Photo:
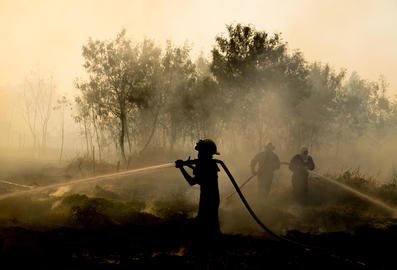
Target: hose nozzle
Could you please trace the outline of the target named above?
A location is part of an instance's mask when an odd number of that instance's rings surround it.
[[[196,158],[195,160],[194,158],[193,161],[189,155],[189,158],[186,160],[179,159],[175,161],[175,166],[176,168],[180,168],[184,166],[189,166],[189,167],[197,162]]]

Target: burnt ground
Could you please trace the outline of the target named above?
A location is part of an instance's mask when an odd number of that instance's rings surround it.
[[[397,269],[397,219],[390,218],[388,213],[316,179],[311,179],[311,203],[301,208],[291,207],[289,186],[284,190],[276,187],[267,208],[255,208],[268,226],[288,239],[304,245],[299,245],[273,239],[260,232],[237,199],[222,207],[221,216],[229,220],[222,225],[225,232],[221,238],[216,253],[210,260],[206,260],[196,254],[191,246],[192,219],[197,209],[197,202],[191,199],[191,188],[181,181],[179,173],[170,174],[167,180],[162,174],[134,177],[127,181],[108,182],[72,190],[60,197],[44,194],[3,200],[0,205],[0,269],[34,268],[43,269],[281,269]],[[397,205],[397,185],[374,186],[360,176],[344,176],[340,181],[379,198],[393,205]],[[78,172],[61,169],[61,174],[56,170],[47,168],[37,172],[16,175],[13,181],[28,185],[45,185],[51,183],[52,179],[73,179]],[[8,187],[2,186],[1,194],[13,191]]]
[[[358,228],[352,233],[341,232],[327,233],[315,235],[306,234],[290,230],[286,236],[290,239],[309,245],[304,247],[263,237],[256,237],[240,235],[222,235],[217,253],[209,263],[205,263],[200,257],[186,249],[183,253],[181,247],[189,247],[189,235],[187,231],[191,220],[182,217],[163,220],[147,214],[140,214],[135,223],[131,224],[102,226],[102,228],[82,228],[62,227],[53,229],[37,228],[9,227],[0,229],[0,243],[1,247],[0,260],[3,269],[9,269],[19,267],[34,267],[38,269],[204,269],[273,269],[295,269],[299,268],[318,269],[397,269],[396,251],[397,235],[397,226],[395,225],[382,229],[363,227]]]

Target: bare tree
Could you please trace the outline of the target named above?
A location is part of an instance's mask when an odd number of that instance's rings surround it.
[[[63,152],[64,148],[64,140],[65,120],[65,114],[66,110],[71,108],[71,104],[65,96],[63,96],[59,99],[57,99],[57,104],[55,108],[54,106],[54,110],[59,110],[61,119],[60,125],[61,131],[61,145],[60,150],[59,163],[61,163],[62,159]]]
[[[55,91],[55,85],[52,77],[44,78],[37,74],[33,74],[25,79],[23,90],[23,117],[31,133],[33,142],[33,148],[38,154],[42,154],[47,149],[48,129],[48,125],[51,115],[51,110],[53,106]]]

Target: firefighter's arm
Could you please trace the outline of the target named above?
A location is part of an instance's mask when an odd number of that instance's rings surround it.
[[[281,164],[279,159],[278,156],[275,156],[275,170],[279,169]]]
[[[293,157],[290,162],[289,164],[289,168],[292,172],[293,171],[296,169],[296,163],[295,165],[296,161],[296,159],[297,158]]]
[[[307,169],[310,170],[314,170],[315,166],[314,162],[311,156],[309,156],[307,164]]]
[[[197,184],[197,182],[195,178],[196,177],[193,177],[190,175],[189,174],[185,169],[186,168],[181,167],[183,168],[180,168],[182,174],[186,180],[189,184],[189,185],[193,186],[193,185]]]
[[[195,184],[197,184],[197,180],[196,182],[195,177],[193,177],[188,173],[184,167],[184,165],[186,165],[182,160],[178,160],[174,163],[176,164],[176,168],[180,169],[181,172],[185,179],[191,186]],[[190,167],[192,166],[187,166]]]
[[[256,172],[255,167],[258,162],[259,158],[259,154],[257,155],[252,159],[250,163],[251,171],[252,174],[256,174]]]
[[[305,169],[304,164],[300,161],[298,156],[294,156],[291,160],[289,164],[289,168],[291,171],[302,170],[300,169]]]

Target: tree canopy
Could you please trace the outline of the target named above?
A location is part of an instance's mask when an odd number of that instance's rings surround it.
[[[337,149],[342,141],[346,143],[375,130],[376,136],[385,136],[387,129],[396,128],[396,107],[392,100],[386,96],[387,84],[383,78],[375,82],[367,81],[354,72],[348,79],[346,70],[335,71],[331,66],[318,62],[310,63],[299,50],[291,51],[279,32],[272,35],[251,25],[233,24],[227,26],[226,33],[217,35],[210,59],[201,55],[196,59],[192,59],[189,46],[175,46],[170,40],[163,50],[149,39],[137,44],[128,39],[123,29],[112,41],[89,40],[83,47],[84,66],[89,79],[76,83],[82,94],[75,100],[80,109],[76,118],[84,127],[88,150],[89,141],[97,141],[97,145],[116,145],[124,162],[128,164],[128,156],[141,153],[145,149],[156,147],[172,151],[200,138],[210,136],[235,149],[235,140],[244,140],[254,148],[261,147],[266,141],[275,140],[286,147],[293,148],[303,145]],[[128,142],[128,152],[124,147]]]

